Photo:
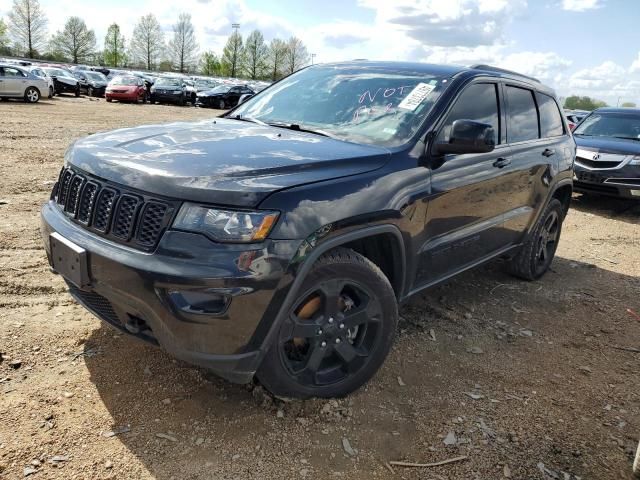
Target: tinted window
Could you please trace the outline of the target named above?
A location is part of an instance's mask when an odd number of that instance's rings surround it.
[[[438,141],[444,142],[448,142],[452,125],[454,121],[463,119],[476,121],[492,125],[495,131],[496,142],[499,143],[500,139],[499,126],[499,113],[497,92],[495,84],[473,84],[464,90],[453,106],[448,115],[443,127],[438,136]]]
[[[541,137],[549,137],[560,136],[564,134],[564,130],[561,115],[557,105],[554,99],[544,94],[538,94],[538,104],[540,115],[540,119]]]
[[[4,67],[4,76],[9,77],[25,77],[26,75],[20,70],[15,68],[9,67]]]
[[[507,130],[508,142],[512,143],[536,139],[539,138],[537,111],[532,91],[521,88],[506,86],[506,95],[508,103],[507,114],[508,121]]]

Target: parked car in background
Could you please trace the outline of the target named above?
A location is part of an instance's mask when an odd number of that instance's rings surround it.
[[[42,95],[48,95],[49,89],[49,85],[47,80],[28,71],[26,67],[20,67],[16,65],[6,64],[0,63],[0,98],[4,99],[11,98],[23,99],[26,103],[35,103],[39,101]]]
[[[64,69],[57,67],[42,67],[43,70],[53,79],[55,94],[59,95],[63,93],[73,93],[77,98],[80,94],[80,82],[74,77],[72,73]]]
[[[194,78],[193,81],[197,92],[207,91],[212,89],[221,84],[220,82],[212,79],[206,78]]]
[[[157,78],[156,81],[150,90],[150,99],[151,103],[170,103],[184,106],[191,98],[191,92],[187,90],[187,86],[182,77],[173,77],[163,76]]]
[[[146,96],[146,90],[144,80],[134,75],[122,75],[112,79],[106,87],[105,96],[107,102],[112,102],[114,99],[122,102],[135,102],[133,103],[145,102]]]
[[[52,78],[46,73],[42,67],[36,65],[34,66],[26,67],[30,72],[46,80],[48,87],[48,92],[47,97],[52,98],[55,94],[54,82]]]
[[[566,110],[564,111],[567,124],[572,132],[575,128],[589,113],[588,111],[578,110]]]
[[[108,83],[107,77],[101,73],[89,70],[81,70],[75,72],[74,75],[80,83],[80,91],[83,92],[89,96],[103,97]]]
[[[640,200],[640,109],[607,107],[596,110],[583,119],[573,133],[577,146],[574,185],[576,191],[589,194],[599,194]]]
[[[232,108],[238,105],[240,97],[243,95],[255,95],[254,91],[248,87],[243,85],[220,85],[212,89],[197,93],[197,98],[196,105],[203,107],[226,109]]]
[[[571,197],[575,143],[563,119],[553,91],[532,78],[483,65],[469,68],[412,63],[360,61],[307,67],[281,80],[269,95],[259,94],[216,121],[143,126],[97,134],[76,142],[68,149],[58,181],[42,211],[42,236],[52,270],[61,274],[78,302],[121,331],[162,347],[180,359],[203,366],[235,382],[250,382],[255,375],[266,388],[281,397],[342,397],[366,383],[382,365],[397,335],[398,305],[413,295],[494,258],[504,257],[512,274],[527,280],[540,279],[552,264]]]

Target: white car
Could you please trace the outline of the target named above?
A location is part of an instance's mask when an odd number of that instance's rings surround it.
[[[9,64],[0,64],[0,98],[22,98],[25,102],[32,103],[38,102],[43,94],[48,95],[48,84],[46,80],[30,72],[24,68]]]
[[[48,84],[48,98],[52,98],[55,94],[54,83],[53,79],[39,66],[31,65],[33,66],[28,67],[28,70],[35,75],[42,78],[46,80]]]

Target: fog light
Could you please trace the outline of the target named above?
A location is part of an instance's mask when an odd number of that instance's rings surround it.
[[[231,296],[214,290],[195,290],[169,291],[168,296],[176,308],[185,313],[199,315],[220,315],[225,313],[231,301]]]

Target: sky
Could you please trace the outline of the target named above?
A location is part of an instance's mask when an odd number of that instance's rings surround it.
[[[486,63],[533,75],[554,88],[561,97],[575,94],[592,96],[613,105],[627,101],[640,103],[640,0],[280,0],[182,0],[175,2],[152,0],[136,0],[135,5],[129,0],[109,0],[105,2],[87,2],[83,0],[39,0],[48,17],[51,34],[62,28],[68,15],[80,15],[95,32],[101,45],[109,24],[115,22],[120,25],[126,38],[130,37],[138,17],[150,12],[157,16],[168,38],[179,13],[186,12],[192,15],[201,51],[212,50],[220,55],[233,23],[240,23],[240,32],[246,36],[255,28],[262,31],[267,41],[277,37],[285,39],[293,35],[302,39],[318,63],[360,59],[412,61],[466,65]],[[0,0],[0,17],[5,17],[12,5],[12,0]]]

